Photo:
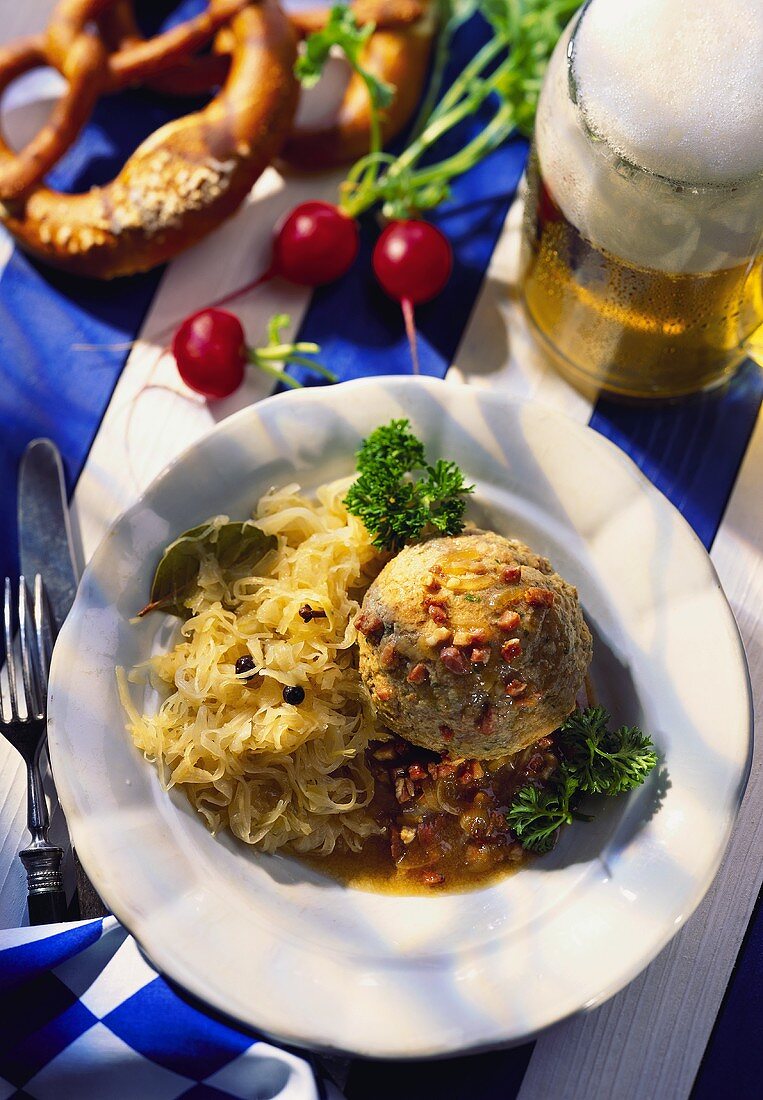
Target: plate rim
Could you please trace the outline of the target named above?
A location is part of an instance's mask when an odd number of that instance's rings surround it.
[[[542,1025],[505,1038],[494,1038],[434,1049],[393,1049],[369,1042],[364,1049],[333,1043],[316,1025],[316,1034],[306,1035],[275,1030],[232,1012],[206,990],[200,969],[198,981],[183,963],[182,955],[173,955],[172,943],[152,943],[151,929],[132,912],[129,898],[108,887],[103,896],[114,916],[123,924],[157,972],[225,1020],[288,1045],[328,1053],[388,1060],[435,1059],[505,1048],[529,1041],[566,1019],[593,1008],[620,992],[654,960],[701,904],[716,875],[725,854],[750,775],[754,745],[753,697],[748,661],[738,624],[709,554],[688,521],[636,465],[632,458],[604,435],[557,410],[490,389],[423,376],[377,375],[342,383],[341,390],[349,397],[353,391],[386,384],[401,389],[430,389],[451,394],[451,409],[460,391],[476,402],[518,408],[563,424],[565,429],[601,446],[646,495],[656,497],[688,535],[727,611],[734,645],[737,669],[742,675],[747,702],[745,728],[746,758],[729,804],[729,812],[720,829],[721,838],[712,866],[708,865],[701,882],[695,878],[690,902],[683,905],[679,923],[665,924],[660,935],[648,935],[649,948],[641,948],[631,967],[618,972],[618,976],[573,1010],[550,1014]],[[62,635],[73,631],[84,606],[84,583],[94,572],[118,526],[145,506],[147,500],[199,445],[260,414],[264,406],[282,405],[287,399],[294,405],[326,389],[318,387],[274,394],[241,409],[218,422],[165,465],[126,510],[122,511],[109,525],[82,573],[75,602],[62,629]],[[57,722],[50,722],[50,744],[58,794],[70,831],[71,840],[89,874],[99,859],[92,843],[96,832],[79,810],[65,767],[67,753],[59,739]],[[55,711],[58,671],[54,653],[49,692],[52,715]],[[133,931],[133,922],[144,929],[140,934]],[[99,878],[100,867],[91,878]]]

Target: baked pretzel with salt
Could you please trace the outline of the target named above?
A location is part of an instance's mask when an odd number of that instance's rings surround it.
[[[296,50],[295,32],[274,0],[210,0],[208,11],[154,39],[140,40],[113,53],[89,25],[107,12],[116,0],[60,0],[46,34],[0,49],[0,92],[19,75],[41,65],[53,64],[67,80],[67,89],[47,124],[26,148],[15,154],[0,137],[0,218],[22,247],[42,260],[80,274],[107,278],[150,269],[201,238],[234,212],[279,149],[289,129],[297,103],[298,87],[293,72]],[[83,194],[65,194],[43,185],[44,176],[76,138],[100,95],[160,77],[199,49],[224,25],[231,50],[228,74],[216,95],[205,108],[164,125],[138,147],[112,182]]]

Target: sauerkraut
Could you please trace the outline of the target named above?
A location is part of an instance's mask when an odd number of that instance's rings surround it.
[[[358,673],[355,620],[363,593],[384,562],[361,521],[349,514],[342,503],[350,480],[322,486],[311,500],[294,484],[268,493],[259,501],[253,517],[259,528],[277,537],[277,548],[266,555],[253,575],[228,582],[212,556],[202,562],[197,590],[188,602],[193,616],[184,623],[174,648],[129,672],[131,684],[151,682],[166,696],[156,713],[141,713],[131,698],[126,676],[120,675],[120,690],[128,718],[127,727],[137,747],[155,764],[165,787],[181,787],[213,832],[228,827],[236,837],[269,853],[288,844],[295,851],[329,853],[338,845],[357,852],[366,837],[381,831],[368,810],[375,786],[364,757],[368,743],[386,735],[378,726]],[[235,672],[236,659],[250,654],[258,673],[247,681]],[[305,700],[297,706],[284,702],[283,688],[290,685],[304,688]],[[299,612],[305,605],[326,615],[305,621]]]

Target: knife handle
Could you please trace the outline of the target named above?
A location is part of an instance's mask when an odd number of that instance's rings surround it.
[[[31,926],[61,922],[67,920],[67,904],[60,871],[63,850],[55,845],[43,844],[25,849],[19,853],[27,873],[28,901],[28,911]]]

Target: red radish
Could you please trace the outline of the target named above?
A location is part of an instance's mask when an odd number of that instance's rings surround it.
[[[298,285],[316,287],[332,282],[347,272],[356,258],[359,247],[359,232],[357,222],[339,209],[336,205],[322,201],[308,201],[297,206],[280,221],[275,228],[271,261],[265,272],[239,289],[211,303],[211,307],[227,304],[275,277],[279,277]]]
[[[230,395],[242,384],[247,358],[246,340],[243,328],[238,318],[230,312],[213,308],[208,308],[195,313],[182,322],[174,335],[172,349],[181,378],[192,389],[210,398],[222,398]]]
[[[414,373],[418,373],[419,368],[413,306],[429,301],[442,291],[450,276],[453,263],[451,246],[443,233],[433,225],[424,221],[392,221],[380,235],[373,252],[373,266],[376,277],[387,294],[401,305],[412,356]]]
[[[310,201],[299,205],[284,218],[276,229],[271,267],[276,274],[296,284],[315,287],[334,281],[349,269],[357,256],[359,245],[358,223],[333,204],[319,201]]]
[[[298,365],[307,368],[331,382],[337,382],[337,376],[312,357],[321,350],[317,344],[310,342],[292,342],[284,339],[280,333],[291,323],[288,315],[277,315],[271,318],[268,327],[268,344],[261,347],[247,346],[244,330],[238,318],[228,311],[208,307],[190,316],[181,323],[174,335],[172,349],[180,376],[190,388],[210,399],[228,397],[242,384],[246,364],[252,364],[291,388],[301,388],[301,383],[278,368],[277,363]]]

